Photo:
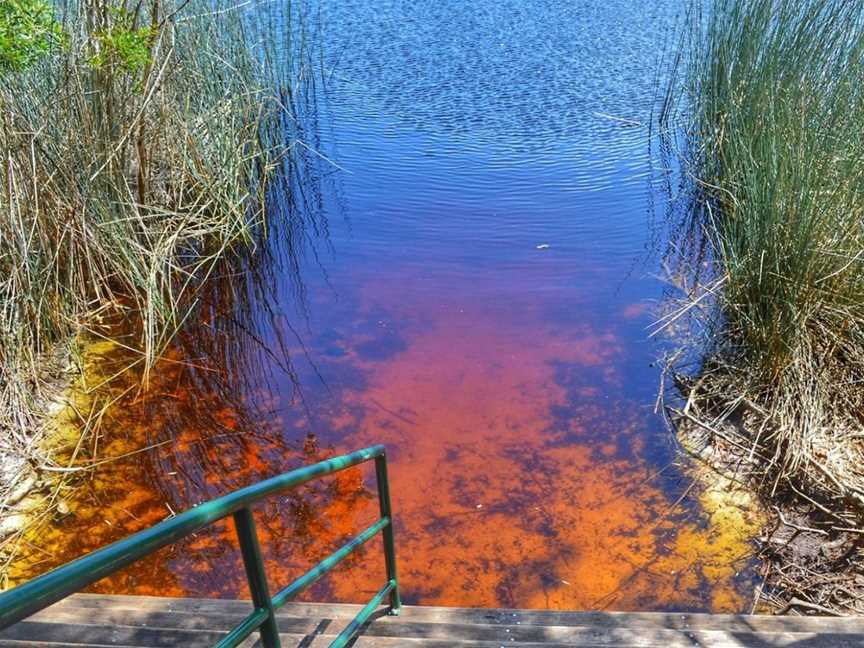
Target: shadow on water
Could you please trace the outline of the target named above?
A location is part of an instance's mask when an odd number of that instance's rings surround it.
[[[375,443],[386,443],[390,454],[400,574],[405,602],[443,605],[742,611],[753,583],[749,540],[758,523],[748,510],[724,505],[696,487],[654,409],[658,374],[649,365],[657,351],[645,337],[662,285],[633,264],[651,243],[645,215],[657,195],[643,130],[623,126],[608,115],[645,123],[653,109],[654,55],[679,3],[667,0],[635,14],[626,2],[532,4],[483,0],[446,11],[447,3],[322,3],[320,75],[284,97],[289,110],[274,128],[287,130],[290,146],[277,183],[270,186],[274,228],[251,259],[231,259],[207,286],[195,313],[141,391],[131,373],[112,383],[100,399],[115,398],[88,450],[92,460],[137,453],[101,465],[65,495],[71,512],[43,530],[13,569],[23,579],[227,491],[309,462]],[[256,511],[273,586],[283,585],[368,525],[378,510],[371,474],[354,469],[268,501]],[[226,522],[97,584],[97,591],[232,597],[246,592],[231,525]],[[308,599],[368,600],[383,578],[378,539],[305,594]],[[94,343],[89,350],[92,383],[129,361],[118,349]]]

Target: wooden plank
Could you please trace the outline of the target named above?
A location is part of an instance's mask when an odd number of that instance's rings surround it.
[[[532,643],[515,643],[503,644],[488,641],[474,642],[456,642],[448,640],[399,639],[374,637],[360,637],[354,645],[355,648],[502,648],[506,645],[516,648],[574,648],[574,644]],[[751,648],[844,648],[842,644],[819,640],[802,643],[779,643],[741,638],[733,644],[701,644],[685,643],[670,645],[665,648]],[[310,641],[308,637],[295,635],[280,635],[283,648],[327,648],[334,636],[321,636]],[[70,647],[70,643],[63,641],[59,642],[38,640],[25,641],[0,640],[0,648],[49,648]],[[94,644],[77,644],[74,648],[141,648],[141,645]],[[644,648],[644,644],[636,645],[621,644],[619,648]],[[585,644],[578,644],[579,648],[603,648]],[[247,644],[243,648],[252,648],[256,644]],[[187,645],[178,643],[177,647]]]
[[[577,645],[581,648],[605,648],[605,645],[558,643],[512,643],[504,644],[492,641],[464,641],[432,639],[375,637],[362,636],[354,644],[355,648],[395,648],[409,646],[415,648],[502,648],[506,645],[516,648],[572,648]],[[157,644],[142,644],[128,645],[93,643],[82,644],[78,643],[72,644],[65,640],[59,641],[47,641],[39,637],[29,640],[0,640],[0,648],[53,648],[57,647],[78,648],[141,648]],[[305,635],[280,635],[283,648],[327,648],[336,635],[320,636],[316,639]],[[692,648],[696,644],[688,643],[657,645],[657,648]],[[731,648],[748,647],[758,645],[747,642],[734,644]],[[645,644],[634,645],[626,644],[617,644],[622,648],[644,648]],[[243,648],[260,648],[260,644],[255,641],[245,644]],[[823,648],[837,648],[829,644],[811,644]],[[180,641],[172,645],[177,647],[190,645]],[[774,646],[778,644],[757,644],[761,646]],[[716,648],[712,645],[705,648]]]
[[[637,628],[625,626],[606,628],[575,626],[486,626],[479,624],[414,624],[407,623],[395,625],[373,624],[363,631],[365,637],[410,638],[458,641],[473,643],[484,641],[502,644],[508,643],[546,645],[615,646],[675,647],[680,646],[735,646],[764,644],[773,646],[800,645],[811,641],[832,642],[838,646],[864,648],[864,637],[859,635],[816,633],[777,633],[771,634],[737,633],[715,630],[686,631],[669,629]]]
[[[243,621],[246,615],[233,612],[222,615],[209,611],[205,613],[167,612],[159,610],[139,610],[108,608],[97,609],[89,608],[64,608],[57,610],[50,608],[30,617],[29,622],[60,623],[79,625],[95,625],[113,627],[125,626],[169,629],[206,630],[226,633]],[[296,617],[279,617],[279,628],[283,632],[300,634],[313,631],[319,622],[313,619]],[[343,626],[348,623],[346,619],[340,621]]]
[[[512,625],[604,627],[663,628],[682,630],[721,630],[733,632],[781,633],[790,632],[826,632],[856,634],[864,634],[864,618],[723,615],[666,613],[572,612],[509,610],[409,607],[404,609],[398,618],[381,618],[379,623],[399,623],[407,620],[426,623],[434,622],[451,623],[474,623]],[[305,610],[295,604],[291,609],[292,615],[301,616],[313,613],[313,609]]]
[[[471,624],[451,624],[415,623],[407,622],[388,624],[374,623],[364,630],[364,636],[375,637],[407,637],[429,639],[444,639],[471,642],[481,641],[547,644],[604,646],[727,646],[749,645],[741,642],[745,637],[748,643],[753,643],[756,637],[761,637],[767,645],[790,645],[797,642],[801,645],[819,638],[830,639],[839,645],[860,648],[864,648],[864,635],[828,633],[777,633],[765,634],[733,632],[722,630],[685,630],[661,628],[641,628],[624,625],[613,627],[583,626],[546,626],[526,625],[514,626]]]
[[[488,641],[472,641],[468,642],[430,639],[376,637],[362,636],[354,643],[354,648],[500,648],[508,646],[515,648],[589,648],[606,648],[602,645],[563,643],[504,643]],[[737,638],[731,643],[715,644],[693,643],[682,640],[673,644],[658,644],[654,646],[645,643],[633,644],[616,644],[621,648],[697,648],[702,648],[846,648],[850,644],[841,642],[836,644],[834,637],[808,639],[794,638],[779,641],[768,641],[751,636]],[[37,638],[29,641],[0,640],[0,648],[53,648],[63,646],[70,648],[141,648],[158,644],[105,644],[101,643],[71,644],[67,641],[47,641]],[[307,636],[289,635],[280,635],[283,648],[327,648],[335,636],[323,635],[311,639]],[[181,640],[171,646],[181,647],[198,645],[185,643]],[[244,648],[259,647],[256,643],[244,644]]]
[[[691,639],[682,636],[672,642],[655,643],[646,638],[633,643],[625,642],[613,644],[618,648],[861,648],[861,640],[850,635],[774,635],[770,639],[755,635],[729,636],[725,640],[716,641],[702,637]],[[552,641],[539,643],[531,642],[522,643],[518,642],[472,641],[463,642],[446,639],[428,639],[381,637],[364,635],[357,639],[354,648],[458,648],[470,646],[474,648],[549,648],[607,648],[609,644],[560,642]],[[294,638],[289,636],[283,639],[283,648],[327,648],[334,637],[323,635],[315,638],[310,642],[290,643]]]
[[[242,614],[248,614],[254,608],[250,600],[159,597],[155,596],[105,595],[97,594],[77,593],[54,604],[52,608],[74,607],[79,608],[104,608],[109,607],[119,609],[172,611],[196,613],[206,613],[210,612],[219,614],[228,612]]]
[[[152,648],[210,648],[222,638],[225,633],[198,630],[168,629],[122,626],[110,627],[94,625],[24,621],[7,628],[0,633],[0,640],[5,641],[14,640],[31,642],[36,645],[55,643],[68,646],[117,645]]]
[[[826,631],[836,633],[864,634],[864,617],[819,617],[675,613],[659,612],[578,612],[543,610],[464,608],[422,606],[404,606],[399,617],[380,619],[379,623],[397,623],[407,620],[419,622],[452,623],[472,623],[518,625],[591,626],[614,627],[618,626],[668,628],[691,630],[723,630],[739,632],[813,632]],[[88,607],[142,610],[155,610],[202,614],[246,614],[252,609],[249,602],[212,599],[186,599],[76,594],[48,609]],[[350,604],[290,603],[278,612],[281,618],[327,618],[334,619],[353,618],[362,606]]]
[[[399,646],[423,648],[498,647],[509,645],[519,648],[556,648],[565,646],[647,648],[864,648],[864,619],[813,617],[750,617],[741,615],[581,612],[425,607],[406,606],[399,617],[387,616],[383,607],[355,645],[359,648],[395,648]],[[0,633],[0,646],[108,646],[128,648],[182,646],[192,648],[211,646],[251,611],[251,603],[240,601],[89,595],[75,595]],[[286,648],[325,648],[359,610],[359,605],[290,603],[279,616],[280,632],[284,634]]]
[[[864,636],[845,634],[789,633],[764,635],[718,631],[692,631],[622,627],[610,628],[571,626],[517,626],[404,622],[385,625],[374,622],[364,629],[362,640],[357,646],[402,646],[406,641],[432,647],[453,645],[490,646],[514,645],[521,648],[536,647],[575,646],[592,647],[627,646],[643,648],[678,648],[701,646],[707,648],[746,647],[820,646],[842,648],[864,648]],[[171,646],[210,647],[224,634],[210,630],[122,625],[96,625],[92,619],[89,625],[61,622],[24,622],[4,631],[1,638],[42,643],[59,642],[68,645],[118,645],[160,647]],[[347,619],[338,624],[316,625],[307,620],[307,628],[300,632],[288,632],[285,637],[295,637],[294,645],[303,646],[327,645],[338,634]]]

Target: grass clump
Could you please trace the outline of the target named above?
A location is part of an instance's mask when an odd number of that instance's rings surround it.
[[[842,0],[717,0],[704,9],[694,4],[680,59],[686,173],[694,180],[695,208],[700,244],[708,249],[715,306],[706,322],[713,347],[703,368],[702,394],[722,401],[721,412],[747,410],[757,421],[752,430],[754,443],[769,450],[782,475],[808,480],[839,497],[864,499],[864,453],[860,431],[864,422],[864,86],[864,4]],[[679,129],[672,112],[666,112],[667,127]]]
[[[291,6],[267,2],[235,3],[219,0],[95,0],[48,3],[43,0],[9,0],[0,4],[0,335],[0,430],[3,443],[25,454],[31,451],[31,433],[36,427],[45,358],[80,332],[106,319],[131,321],[140,335],[136,348],[140,363],[149,368],[193,308],[199,290],[221,262],[246,256],[260,247],[273,226],[271,202],[279,199],[280,173],[290,147],[291,103],[302,56],[289,36]]]

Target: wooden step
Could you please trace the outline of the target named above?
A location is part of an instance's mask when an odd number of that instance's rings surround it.
[[[507,645],[517,648],[600,647],[645,648],[864,648],[864,618],[790,617],[661,613],[575,612],[406,606],[398,617],[390,616],[383,609],[372,619],[353,646],[357,648],[464,648],[500,648]],[[120,596],[77,594],[0,633],[0,647],[58,646],[131,648],[210,647],[252,610],[248,601]],[[278,622],[284,648],[325,648],[361,609],[359,605],[337,604],[291,603],[279,611]],[[256,646],[257,636],[244,645]]]
[[[864,617],[779,616],[657,612],[560,611],[554,610],[438,607],[434,606],[404,606],[398,617],[382,616],[375,623],[400,623],[407,620],[425,623],[469,623],[516,625],[592,626],[664,628],[702,630],[722,630],[740,632],[825,632],[864,634]],[[230,615],[240,619],[251,611],[251,602],[238,600],[180,598],[112,595],[76,594],[52,606],[50,610],[74,609],[76,614],[87,614],[86,608],[95,608],[107,612],[111,610],[130,610],[142,613],[163,612],[218,616]],[[353,619],[360,606],[352,604],[311,603],[289,603],[279,611],[279,619]]]

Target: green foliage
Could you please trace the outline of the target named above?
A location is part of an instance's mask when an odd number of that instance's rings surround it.
[[[131,74],[143,70],[151,61],[151,50],[153,42],[158,33],[158,28],[148,26],[135,28],[132,14],[123,9],[116,9],[112,12],[113,24],[109,27],[94,34],[95,42],[95,52],[90,60],[90,64],[96,69],[102,70],[110,68],[118,68]]]
[[[63,42],[61,27],[55,17],[52,4],[47,0],[0,0],[0,71],[22,71]]]

